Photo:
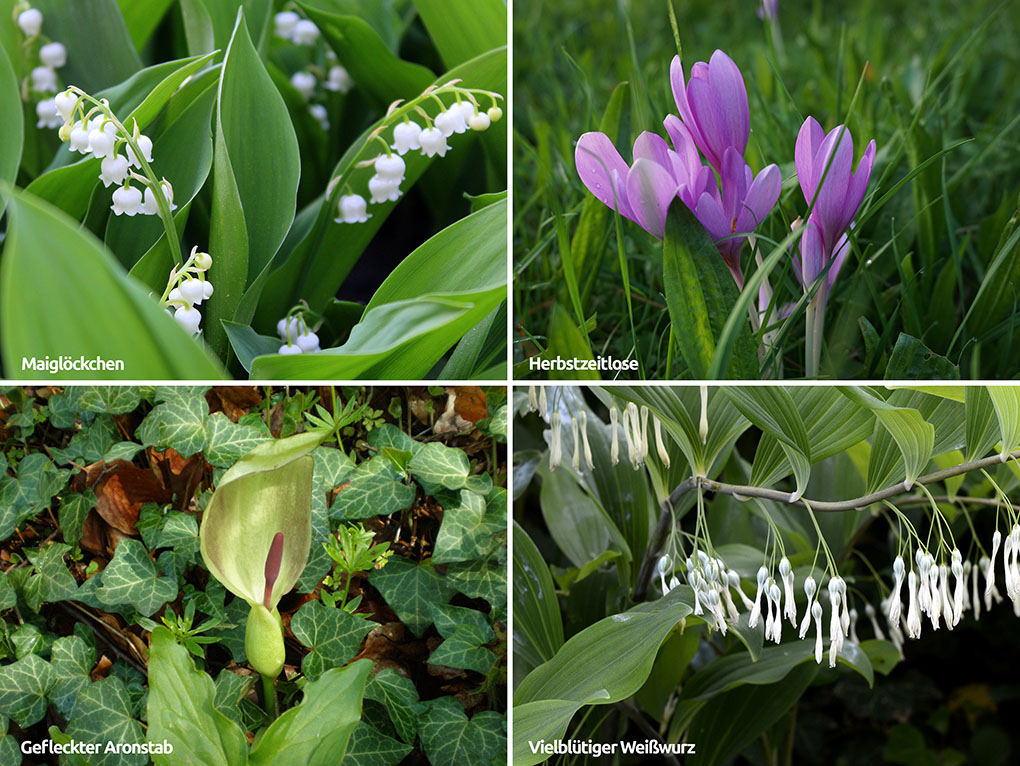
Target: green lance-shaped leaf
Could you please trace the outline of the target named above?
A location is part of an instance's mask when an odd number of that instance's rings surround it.
[[[306,566],[311,544],[311,508],[313,461],[311,454],[325,436],[320,433],[306,433],[260,445],[243,457],[223,475],[204,514],[200,530],[201,553],[211,573],[230,591],[247,602],[252,610],[247,623],[246,650],[250,662],[263,675],[276,676],[282,666],[284,652],[280,620],[276,607],[281,597],[292,589]]]
[[[1001,441],[1000,458],[1005,463],[1010,453],[1020,445],[1020,387],[1014,386],[988,386],[987,391],[991,399],[999,424]]]

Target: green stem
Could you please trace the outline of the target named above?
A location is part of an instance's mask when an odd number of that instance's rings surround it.
[[[274,678],[265,675],[261,675],[263,687],[263,691],[265,710],[271,721],[275,721],[278,716],[278,711],[277,700],[274,682]]]

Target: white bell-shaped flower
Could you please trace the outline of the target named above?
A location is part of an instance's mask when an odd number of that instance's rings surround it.
[[[78,101],[78,95],[70,90],[66,90],[55,97],[54,101],[57,112],[64,122],[70,121],[74,108]]]
[[[295,44],[302,45],[311,45],[315,43],[319,36],[319,29],[312,21],[305,19],[300,19],[294,26],[291,33],[291,39]]]
[[[189,306],[180,306],[175,310],[174,319],[187,331],[193,335],[198,333],[202,316],[199,310]]]
[[[20,28],[27,38],[32,38],[36,36],[40,33],[43,21],[43,14],[37,9],[33,8],[29,8],[18,15],[17,23]]]
[[[422,128],[418,123],[411,121],[405,121],[397,124],[394,128],[394,144],[390,147],[399,154],[402,155],[411,150],[417,150],[422,148],[419,140],[422,132]]]
[[[89,154],[89,133],[86,127],[80,121],[71,128],[69,139],[70,143],[69,146],[70,150],[85,154]]]
[[[147,162],[152,162],[152,151],[153,145],[151,139],[144,135],[140,135],[136,142],[144,160]],[[130,145],[127,145],[126,152],[129,162],[135,168],[141,169],[141,162],[135,155]]]
[[[401,195],[399,187],[399,183],[383,178],[376,174],[369,181],[368,185],[371,196],[371,204],[378,204],[390,201],[396,201]]]
[[[44,99],[36,104],[36,112],[38,119],[36,125],[39,128],[46,128],[50,129],[59,127],[63,121],[57,113],[54,99]]]
[[[40,60],[43,65],[54,69],[62,67],[66,64],[67,52],[65,46],[58,42],[51,42],[41,47],[39,52]]]
[[[419,139],[421,149],[424,156],[429,157],[437,155],[441,157],[444,157],[449,148],[445,136],[437,127],[433,127],[422,130]]]
[[[768,577],[768,571],[765,566],[761,566],[757,573],[757,588],[750,614],[748,624],[751,629],[755,628],[760,618],[761,612],[761,607],[760,600],[767,583]]]
[[[342,93],[348,93],[355,85],[347,70],[342,65],[333,65],[329,70],[327,79],[323,86],[329,90]]]
[[[298,335],[295,341],[297,345],[301,348],[303,353],[312,353],[320,351],[319,339],[316,333],[309,330],[305,331],[307,332]]]
[[[206,280],[202,280],[203,294],[203,299],[207,299],[211,298],[214,293],[214,286],[210,281]]]
[[[298,71],[293,74],[291,78],[291,83],[306,102],[314,96],[318,81],[313,73],[305,71]]]
[[[141,212],[148,215],[159,215],[159,208],[155,196],[151,188],[147,187],[144,193],[144,201],[143,208]],[[171,211],[176,210],[177,206],[173,202],[173,189],[169,182],[164,179],[161,183],[162,190]]]
[[[920,637],[922,624],[921,621],[921,612],[919,606],[918,583],[918,577],[916,573],[912,571],[908,575],[908,601],[907,628],[909,637],[915,639]]]
[[[114,191],[112,197],[113,204],[111,208],[116,215],[125,214],[129,216],[133,216],[139,213],[142,207],[142,193],[138,188],[124,186]]]
[[[341,195],[338,204],[338,209],[340,216],[334,220],[338,223],[359,223],[367,221],[371,216],[367,211],[367,202],[361,195],[357,194]]]
[[[167,303],[185,303],[179,287],[175,287],[170,290],[167,296]]]
[[[102,181],[105,187],[112,185],[121,185],[127,177],[129,170],[129,164],[126,158],[120,155],[106,156],[101,163],[101,172],[99,177]]]
[[[197,279],[185,279],[179,284],[179,289],[182,300],[189,305],[193,305],[200,304],[204,297],[204,290],[202,281]]]
[[[314,119],[318,122],[323,131],[329,132],[330,124],[328,115],[328,111],[324,105],[320,104],[313,104],[309,106],[309,112]]]
[[[486,112],[477,112],[468,117],[467,122],[468,127],[474,131],[485,131],[491,126],[491,120]]]
[[[279,348],[277,353],[281,355],[295,355],[303,353],[301,349],[297,344],[288,344],[283,345]]]
[[[294,339],[298,334],[302,328],[303,323],[301,317],[297,316],[290,316],[292,317],[280,319],[277,324],[277,332],[281,340]]]
[[[467,129],[466,117],[459,106],[455,105],[437,115],[434,121],[435,127],[441,131],[446,138],[456,133],[464,133]]]
[[[292,11],[284,11],[274,15],[274,34],[278,37],[286,39],[290,39],[296,24],[302,19],[297,13]]]
[[[116,134],[116,128],[111,122],[107,122],[104,126],[92,128],[88,134],[89,150],[98,158],[104,158],[113,156],[115,152]]]
[[[375,171],[378,176],[384,179],[398,183],[404,180],[406,165],[401,156],[392,154],[387,155],[383,154],[376,158],[374,164]]]
[[[34,67],[30,74],[31,84],[32,90],[42,93],[56,93],[57,89],[57,79],[55,71],[52,68],[45,66]]]

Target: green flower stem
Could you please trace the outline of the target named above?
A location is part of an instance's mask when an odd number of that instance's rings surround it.
[[[278,709],[274,678],[260,674],[262,683],[265,710],[271,721],[275,721],[278,716]]]

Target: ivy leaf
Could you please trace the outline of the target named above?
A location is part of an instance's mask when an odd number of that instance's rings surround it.
[[[484,614],[476,610],[447,605],[433,607],[433,620],[437,630],[445,639],[435,650],[429,658],[430,664],[463,669],[474,670],[484,675],[488,674],[497,656],[484,646],[495,639],[495,635]]]
[[[479,712],[469,720],[457,699],[450,696],[443,696],[427,702],[428,709],[421,719],[421,732],[422,746],[432,766],[471,766],[488,763],[506,753],[507,742],[505,717],[492,711]]]
[[[307,677],[313,680],[318,679],[324,671],[347,664],[357,653],[362,640],[375,624],[341,609],[324,606],[320,601],[314,600],[304,604],[293,617],[290,626],[296,638],[312,650],[302,661],[302,670]]]
[[[229,467],[259,444],[270,439],[264,433],[255,427],[233,423],[227,416],[220,412],[209,416],[206,426],[208,442],[203,455],[211,465],[219,467]]]
[[[51,448],[49,452],[57,464],[83,463],[88,464],[101,460],[106,452],[117,442],[118,432],[112,417],[108,415],[102,415],[73,436],[66,448]]]
[[[186,566],[195,563],[195,555],[199,549],[198,525],[194,517],[188,514],[172,510],[167,516],[159,535],[155,548],[171,548],[159,556],[160,568],[175,579],[181,574]]]
[[[436,441],[422,446],[409,464],[410,470],[420,482],[428,494],[434,494],[441,486],[450,489],[463,488],[469,472],[469,463],[466,455],[462,450],[445,446]]]
[[[114,558],[102,573],[102,583],[96,593],[100,601],[108,605],[131,604],[142,616],[150,616],[164,604],[176,598],[178,591],[177,583],[166,577],[161,577],[155,563],[149,556],[141,542],[133,539],[124,539],[118,544]]]
[[[8,577],[6,573],[0,573],[0,612],[14,607],[17,602],[16,592],[9,582]]]
[[[350,477],[350,484],[339,492],[330,511],[330,518],[336,520],[348,520],[369,518],[374,516],[391,514],[409,507],[413,502],[416,494],[413,487],[403,484],[397,479],[396,474],[388,460],[379,456],[362,462]]]
[[[35,654],[30,654],[25,657],[9,665],[0,668],[0,712],[13,720],[20,726],[24,728],[36,723],[44,717],[47,705],[46,698],[55,681],[54,671],[50,664]]]
[[[82,411],[115,415],[133,412],[141,401],[140,389],[135,386],[116,386],[86,385],[78,388],[77,408]]]
[[[377,588],[400,619],[419,638],[431,622],[432,606],[447,603],[452,593],[446,582],[435,573],[430,563],[417,564],[403,557],[394,557],[381,569],[371,573],[370,583]]]
[[[418,715],[423,709],[416,689],[412,681],[391,668],[386,668],[370,678],[365,691],[365,698],[376,701],[384,705],[398,734],[406,743],[413,744],[418,733]]]
[[[86,686],[79,694],[65,733],[78,741],[105,745],[108,741],[123,744],[140,744],[143,740],[143,731],[140,723],[133,717],[130,696],[123,682],[118,678],[112,676]],[[142,766],[149,761],[145,754],[104,753],[101,748],[99,753],[93,756],[90,761],[97,766]]]
[[[17,525],[32,517],[50,505],[50,499],[65,487],[70,477],[71,471],[58,469],[44,453],[32,453],[21,460],[17,468],[17,478],[6,476],[0,476],[0,539],[5,539],[13,533]]]
[[[506,530],[506,492],[501,490],[487,503],[483,496],[467,490],[461,490],[458,504],[444,508],[443,520],[436,540],[433,562],[437,564],[467,561],[483,557],[497,545]]]
[[[214,707],[236,723],[241,724],[241,719],[239,707],[241,699],[246,695],[255,680],[255,675],[244,676],[223,668],[217,676],[215,682],[215,690]]]
[[[22,761],[22,756],[19,746],[19,741],[14,737],[7,733],[9,725],[8,719],[4,716],[0,716],[0,763],[9,764],[16,764]]]
[[[183,457],[189,457],[203,450],[208,442],[206,423],[208,415],[208,405],[203,395],[187,388],[179,390],[165,392],[168,398],[153,409],[144,419],[135,434],[147,446],[153,446],[158,449],[173,448]]]
[[[58,512],[58,522],[65,541],[72,546],[77,546],[81,538],[84,523],[89,511],[96,506],[97,499],[93,489],[87,489],[82,493],[73,493],[63,496]]]
[[[353,766],[393,766],[401,762],[413,749],[411,745],[407,745],[384,734],[374,727],[362,720],[357,726],[351,736],[344,762]]]
[[[355,463],[342,450],[324,447],[319,447],[312,453],[314,462],[313,475],[314,479],[321,481],[326,490],[334,489],[345,481],[356,469]]]
[[[423,444],[414,440],[411,436],[392,424],[385,423],[371,431],[367,437],[368,444],[381,452],[383,448],[388,447],[396,450],[407,451],[415,454],[423,448]]]
[[[77,582],[71,574],[63,560],[63,556],[72,549],[69,545],[62,543],[53,543],[45,548],[32,550],[26,548],[25,552],[34,569],[34,573],[26,580],[23,591],[25,602],[34,613],[38,611],[43,602],[58,602],[72,597],[77,590]]]
[[[493,552],[485,559],[463,563],[452,564],[447,568],[446,581],[450,587],[471,598],[482,598],[489,602],[500,616],[506,614],[507,596],[506,557],[505,548]]]
[[[66,636],[57,639],[52,646],[51,655],[51,664],[54,672],[55,682],[50,693],[50,699],[59,712],[66,718],[70,713],[79,694],[90,682],[90,670],[95,664],[95,651],[78,636]]]
[[[111,463],[120,460],[130,461],[141,451],[145,449],[144,445],[131,441],[120,441],[109,447],[102,457],[102,461],[106,463]]]

